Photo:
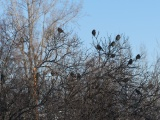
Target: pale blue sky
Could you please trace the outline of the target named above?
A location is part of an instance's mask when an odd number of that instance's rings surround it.
[[[156,54],[159,50],[160,52],[160,0],[84,0],[82,9],[81,16],[77,21],[79,25],[76,30],[76,34],[77,32],[79,36],[84,42],[84,45],[86,45],[90,46],[90,43],[92,43],[92,37],[91,32],[94,28],[95,29],[100,32],[100,36],[103,37],[107,37],[107,35],[111,35],[114,36],[118,34],[124,34],[124,35],[129,37],[129,41],[135,54],[140,52],[140,47],[145,45],[146,49],[149,62],[150,61],[152,61],[153,56],[155,60]]]
[[[103,37],[107,37],[107,34],[115,36],[117,34],[124,34],[129,37],[129,41],[131,45],[134,52],[134,53],[138,53],[140,50],[141,45],[146,47],[147,55],[149,61],[153,61],[151,59],[153,56],[156,57],[156,53],[159,49],[160,45],[160,0],[91,0],[84,0],[82,13],[87,15],[83,17],[82,17],[78,20],[79,26],[78,30],[77,32],[84,43],[89,45],[92,41],[91,33],[92,29],[96,29],[96,30],[100,31],[100,36]],[[159,42],[159,45],[156,43]]]

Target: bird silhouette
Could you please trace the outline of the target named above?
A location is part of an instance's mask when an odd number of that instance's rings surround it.
[[[96,30],[94,28],[92,31],[92,35],[95,36],[96,34]]]
[[[64,32],[62,29],[58,27],[58,29],[57,29],[59,34],[61,33],[65,33]]]
[[[116,37],[117,42],[119,39],[120,41],[121,36],[118,34]]]
[[[135,89],[136,93],[139,95],[143,94],[139,91],[140,90]]]
[[[2,72],[1,74],[1,82],[4,83],[5,83],[5,76]]]
[[[81,77],[80,73],[77,73],[77,79],[81,79]]]
[[[131,58],[128,62],[128,65],[130,65],[134,62],[133,61]]]
[[[40,76],[40,75],[37,71],[36,76],[36,80],[38,80]]]
[[[115,54],[111,54],[111,58],[114,58],[115,56]]]
[[[100,51],[100,50],[104,51],[100,45],[98,44],[97,43],[96,49]]]
[[[51,75],[54,76],[54,71],[51,71]]]
[[[76,77],[75,76],[74,72],[70,72],[70,76],[72,77]]]
[[[127,82],[131,79],[127,78],[124,78],[122,81],[126,83]]]
[[[22,36],[20,39],[20,42],[24,42],[24,38]]]
[[[115,47],[115,42],[114,41],[109,45],[113,47],[114,45]]]
[[[136,57],[136,60],[141,58],[140,54],[139,53]]]
[[[53,76],[57,76],[58,74],[58,72],[53,70],[51,72],[52,77]]]

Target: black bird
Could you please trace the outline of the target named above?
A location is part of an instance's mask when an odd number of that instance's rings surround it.
[[[115,47],[115,42],[114,41],[109,45],[113,47],[114,45]]]
[[[136,57],[136,60],[141,58],[140,54],[139,53]]]
[[[100,50],[104,51],[100,45],[98,44],[97,43],[96,49],[100,51]]]
[[[114,58],[115,56],[115,54],[111,54],[111,58]]]
[[[24,42],[24,38],[22,36],[20,39],[20,42]]]
[[[75,76],[74,72],[70,72],[70,76],[72,77],[76,77]]]
[[[53,70],[52,72],[51,70],[51,75],[54,76],[55,75]]]
[[[118,34],[116,37],[117,42],[119,39],[120,41],[121,36]]]
[[[59,34],[61,33],[65,33],[64,32],[62,29],[58,27],[58,29],[57,29]]]
[[[58,74],[58,72],[53,70],[51,72],[52,77],[53,76],[57,76]]]
[[[81,79],[81,77],[80,73],[77,73],[77,79]]]
[[[40,76],[40,74],[38,73],[36,73],[36,80],[38,80]]]
[[[1,82],[4,83],[5,83],[5,76],[2,72],[1,74]]]
[[[126,83],[127,82],[131,79],[127,78],[124,78],[122,81]]]
[[[96,30],[94,28],[92,31],[92,35],[95,36],[96,34]]]
[[[140,90],[135,89],[136,93],[139,95],[143,94],[139,91]]]
[[[133,62],[133,60],[131,58],[128,62],[128,66],[130,63],[130,66]]]

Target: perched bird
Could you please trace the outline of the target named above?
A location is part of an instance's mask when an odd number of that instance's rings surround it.
[[[139,91],[140,90],[135,89],[136,93],[139,95],[143,94]]]
[[[141,58],[140,54],[139,53],[136,57],[136,60]]]
[[[119,39],[120,41],[121,36],[118,34],[116,37],[117,42]]]
[[[125,78],[121,81],[124,82],[125,82],[125,83],[129,81],[131,79],[127,78]]]
[[[70,76],[72,77],[76,77],[75,76],[74,72],[70,72]]]
[[[115,56],[115,54],[111,54],[111,58],[114,58]]]
[[[58,72],[53,70],[51,72],[52,77],[53,76],[57,76],[58,74]]]
[[[1,74],[1,82],[4,83],[5,83],[5,76],[2,72]]]
[[[20,42],[24,42],[24,38],[22,36],[20,39]]]
[[[36,80],[38,80],[40,76],[40,75],[37,71],[36,76]]]
[[[54,76],[54,71],[51,71],[51,75]]]
[[[64,32],[62,29],[58,27],[58,29],[57,29],[59,34],[61,33],[65,33]]]
[[[131,58],[128,62],[128,66],[130,63],[130,66],[133,62],[133,60]]]
[[[96,30],[94,28],[92,31],[92,35],[95,36],[96,34]]]
[[[115,47],[115,42],[114,41],[109,45],[113,47],[114,45]]]
[[[80,73],[77,73],[77,79],[81,79],[81,77]]]
[[[100,50],[104,51],[100,45],[98,44],[97,43],[96,49],[100,51]]]

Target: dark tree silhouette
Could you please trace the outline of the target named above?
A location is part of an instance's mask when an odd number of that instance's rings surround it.
[[[91,37],[96,36],[96,43],[94,38],[93,41],[93,51],[89,51],[82,49],[80,38],[64,29],[65,34],[60,35],[61,32],[56,30],[62,20],[48,24],[44,19],[44,25],[41,32],[35,21],[38,21],[36,16],[40,16],[43,12],[38,13],[33,11],[40,6],[45,7],[46,2],[41,2],[45,4],[38,5],[34,4],[42,1],[25,1],[27,2],[24,6],[30,7],[29,18],[22,17],[17,14],[18,10],[15,16],[11,16],[2,21],[0,19],[0,69],[3,70],[1,74],[1,81],[2,83],[5,74],[5,80],[4,84],[0,84],[0,120],[82,120],[148,120],[160,120],[160,84],[159,80],[160,66],[160,62],[159,58],[154,66],[154,69],[150,69],[146,63],[134,59],[135,64],[132,64],[133,60],[128,58],[132,58],[132,51],[127,39],[123,36],[120,42],[117,42],[118,38],[110,45],[111,41],[110,37],[106,38],[102,37],[98,38],[99,34],[93,33]],[[67,22],[65,15],[72,14],[72,10],[60,16],[60,19],[64,18]],[[143,53],[140,53],[141,56],[135,59],[140,59],[145,60]],[[18,4],[22,7],[24,1]],[[37,37],[42,33],[42,38]],[[25,40],[19,40],[22,36]],[[50,6],[46,5],[47,10]],[[99,52],[104,49],[104,52]],[[45,15],[47,11],[44,12]]]
[[[0,100],[0,111],[1,113],[6,112],[8,111],[7,107],[7,103],[4,101]]]

